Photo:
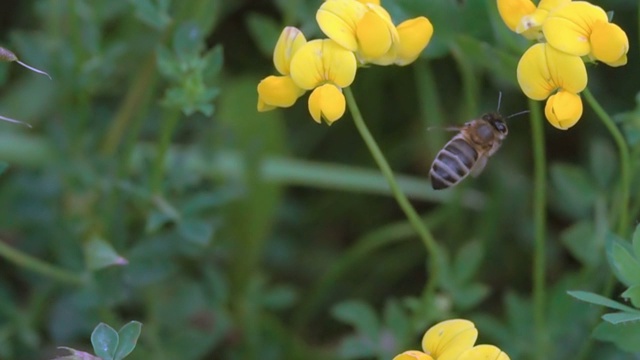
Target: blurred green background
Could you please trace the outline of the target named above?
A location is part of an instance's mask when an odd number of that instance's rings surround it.
[[[236,1],[216,0],[4,0],[0,14],[0,45],[13,51],[22,61],[50,73],[52,81],[12,63],[0,63],[0,115],[29,122],[33,129],[0,122],[0,160],[6,167],[0,175],[0,327],[0,359],[50,359],[60,355],[57,345],[88,350],[91,331],[101,321],[118,328],[132,319],[143,322],[142,336],[130,359],[284,359],[391,358],[401,351],[419,347],[421,334],[434,322],[458,316],[473,320],[480,331],[480,343],[494,343],[515,359],[537,358],[531,307],[533,236],[531,127],[528,116],[512,118],[509,136],[479,178],[467,180],[453,190],[435,193],[428,182],[429,165],[451,134],[426,128],[460,124],[495,108],[502,91],[501,113],[510,114],[529,108],[516,83],[516,62],[529,43],[507,30],[491,0],[382,0],[396,24],[410,17],[427,16],[435,26],[434,38],[419,60],[407,67],[360,68],[352,87],[365,119],[405,190],[443,250],[440,259],[430,259],[394,200],[348,114],[331,127],[312,122],[303,96],[292,109],[256,112],[258,80],[275,73],[270,55],[281,29],[288,24],[301,28],[308,39],[323,37],[315,21],[317,0]],[[581,122],[567,132],[545,125],[547,167],[546,359],[629,359],[630,355],[605,342],[588,340],[602,309],[577,302],[565,292],[578,289],[603,293],[611,275],[604,253],[604,237],[616,222],[615,193],[619,179],[618,152],[605,127],[586,104]],[[638,67],[638,2],[620,0],[601,0],[595,4],[615,12],[614,21],[626,30],[630,41],[629,64],[620,68],[588,64],[590,90],[624,130],[634,161],[630,219],[636,224],[640,205],[637,193],[640,123],[636,100],[640,78]],[[423,297],[429,261],[438,261],[441,271],[436,299]],[[614,286],[613,298],[623,290]]]

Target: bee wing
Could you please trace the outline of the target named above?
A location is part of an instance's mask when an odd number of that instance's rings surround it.
[[[485,167],[487,163],[488,157],[486,156],[481,156],[483,155],[479,156],[475,164],[471,170],[470,171],[471,176],[476,177],[477,177],[481,174]]]
[[[460,126],[451,126],[445,127],[437,126],[427,127],[427,131],[435,130],[454,131],[459,131],[463,128]]]

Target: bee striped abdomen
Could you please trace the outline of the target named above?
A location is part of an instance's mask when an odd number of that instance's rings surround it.
[[[476,150],[463,139],[457,136],[450,140],[438,154],[431,168],[430,173],[433,188],[437,190],[447,188],[456,184],[469,174],[478,158],[478,154]]]

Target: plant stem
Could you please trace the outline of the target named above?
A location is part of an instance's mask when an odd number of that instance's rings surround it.
[[[154,164],[150,187],[151,191],[154,195],[161,195],[162,181],[164,175],[166,155],[171,142],[172,137],[180,117],[180,112],[177,110],[166,110],[165,115],[162,120],[162,126],[157,146],[158,147]]]
[[[61,282],[73,285],[82,285],[86,283],[86,280],[83,276],[73,272],[56,267],[24,253],[10,246],[6,243],[0,240],[0,256],[17,265],[24,268]]]
[[[615,142],[618,148],[620,159],[621,177],[620,192],[618,201],[619,206],[617,232],[622,238],[627,238],[629,227],[628,225],[631,176],[631,165],[629,149],[623,135],[611,118],[597,101],[588,88],[586,88],[583,93],[588,103],[609,131]]]
[[[437,244],[433,236],[406,197],[399,186],[395,178],[392,170],[365,123],[356,102],[351,89],[348,87],[343,90],[346,96],[346,100],[356,126],[375,161],[386,179],[397,202],[424,244],[430,257],[430,269],[429,280],[426,291],[432,294],[435,290],[437,284],[438,274],[438,251]]]
[[[547,341],[545,302],[545,254],[546,218],[546,161],[545,154],[544,121],[542,117],[539,105],[536,101],[529,100],[531,124],[534,168],[534,188],[533,199],[534,233],[533,278],[533,311],[535,331],[536,349],[537,359],[546,359]]]

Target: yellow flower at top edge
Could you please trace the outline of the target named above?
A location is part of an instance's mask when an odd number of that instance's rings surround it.
[[[341,89],[347,87],[354,81],[357,68],[357,62],[354,54],[330,39],[311,40],[299,48],[292,58],[290,66],[291,78],[297,87],[306,90],[314,90],[309,98],[309,110],[314,120],[319,123],[323,120],[330,125],[344,114],[346,107],[346,102]]]
[[[629,45],[626,33],[618,26],[609,22],[606,12],[601,8],[584,1],[576,1],[557,9],[548,17],[543,26],[543,32],[548,43],[552,46],[564,52],[578,56],[584,56],[588,55],[611,66],[620,66],[626,64]]]
[[[548,98],[545,113],[548,120],[554,127],[565,130],[575,125],[582,115],[582,102],[578,94],[586,88],[587,82],[587,76],[585,64],[580,57],[564,53],[545,43],[538,43],[529,48],[520,59],[517,69],[517,79],[520,86],[526,96],[534,100],[543,100]]]
[[[415,60],[427,45],[433,33],[433,27],[427,18],[421,17],[406,21],[396,28],[388,12],[376,2],[372,1],[340,0],[328,0],[321,5],[316,15],[316,19],[321,29],[328,37],[347,49],[355,53],[360,63],[370,63],[380,65],[387,65],[395,63],[399,65],[405,65]]]
[[[257,88],[258,94],[257,110],[261,112],[271,110],[277,107],[282,107],[284,108],[292,106],[299,97],[303,95],[305,91],[295,84],[290,76],[290,63],[293,56],[307,41],[300,30],[294,27],[286,27],[282,32],[278,40],[274,50],[273,59],[276,70],[283,76],[269,76],[260,81]]]
[[[542,35],[542,26],[545,21],[552,10],[569,3],[572,0],[541,0],[536,8],[531,0],[497,0],[498,10],[503,20],[509,29],[531,40],[540,39]]]

